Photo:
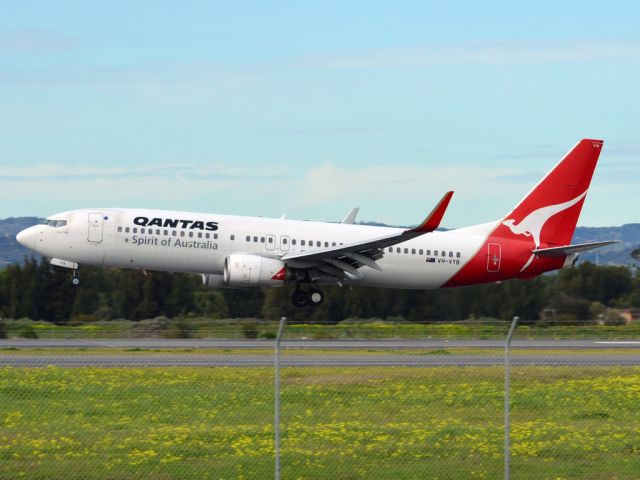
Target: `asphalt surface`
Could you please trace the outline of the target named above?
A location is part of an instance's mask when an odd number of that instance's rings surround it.
[[[274,354],[246,354],[241,351],[248,349],[274,349],[274,340],[48,340],[5,339],[0,341],[0,366],[12,366],[39,367],[51,365],[69,367],[92,366],[114,367],[177,366],[243,367],[274,366]],[[282,366],[325,366],[358,367],[362,366],[461,367],[503,365],[505,357],[501,354],[471,355],[459,354],[464,348],[483,349],[503,348],[504,344],[498,340],[453,340],[428,339],[420,340],[283,340]],[[511,364],[515,366],[629,366],[640,365],[640,341],[599,341],[579,340],[513,340]],[[77,352],[73,354],[37,353],[19,353],[23,349],[99,349],[101,354]],[[237,350],[233,353],[219,354],[197,353],[197,349]],[[164,353],[162,349],[193,349],[194,353]],[[554,354],[550,349],[582,350],[575,354]],[[305,350],[336,350],[327,354],[305,354]],[[424,350],[423,354],[402,354],[407,349]],[[534,350],[534,354],[518,354],[519,349]],[[627,354],[614,354],[609,351],[624,348]],[[2,354],[2,348],[19,349]],[[107,352],[111,349],[119,349],[112,355]],[[122,354],[122,349],[137,350]],[[339,352],[350,349],[349,355]],[[590,349],[594,350],[593,354],[584,353]],[[159,350],[150,353],[144,350]],[[629,349],[638,350],[630,354]]]
[[[89,340],[67,339],[54,340],[40,339],[0,339],[0,348],[44,348],[48,349],[61,348],[69,349],[82,348],[128,349],[132,348],[151,349],[271,349],[275,346],[274,340],[201,339],[141,339],[123,340],[93,339]],[[370,339],[364,340],[341,340],[282,340],[282,347],[292,349],[342,349],[346,350],[369,349],[385,349],[389,350],[451,348],[457,347],[476,348],[501,348],[505,345],[503,340],[454,340],[432,339],[410,340],[399,339],[383,340]],[[640,341],[612,341],[576,339],[563,340],[545,339],[514,339],[511,345],[515,348],[540,349],[597,349],[620,348],[638,348],[640,354]]]

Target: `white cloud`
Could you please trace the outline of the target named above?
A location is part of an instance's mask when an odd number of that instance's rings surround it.
[[[81,42],[76,38],[57,30],[47,29],[26,29],[24,30],[13,30],[0,32],[0,52],[7,53],[31,53],[29,54],[38,53],[39,54],[70,50],[79,46]]]
[[[576,61],[596,61],[635,57],[640,56],[640,42],[630,42],[592,41],[557,43],[541,43],[512,41],[493,43],[469,43],[454,45],[445,45],[416,48],[374,50],[350,56],[332,56],[307,59],[303,63],[314,67],[335,68],[376,68],[446,64],[482,64],[541,63]]]
[[[498,179],[516,173],[513,168],[495,168],[458,165],[428,166],[404,165],[385,165],[356,168],[338,167],[329,164],[310,169],[303,180],[300,195],[303,205],[311,205],[320,202],[331,202],[337,199],[352,198],[370,198],[378,200],[382,198],[392,201],[396,198],[420,200],[430,197],[438,198],[448,190],[456,190],[462,193],[465,197],[486,196],[488,192],[498,184],[504,189],[504,183]]]
[[[284,168],[264,167],[222,163],[214,163],[206,165],[182,164],[164,164],[137,166],[135,167],[123,166],[68,165],[64,164],[45,163],[36,165],[20,166],[3,166],[0,172],[0,180],[20,182],[41,181],[69,182],[88,181],[121,180],[130,179],[139,181],[141,180],[156,179],[176,181],[212,181],[223,182],[240,180],[245,181],[287,177]]]

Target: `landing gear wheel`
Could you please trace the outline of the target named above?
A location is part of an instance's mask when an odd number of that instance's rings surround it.
[[[324,295],[322,291],[315,288],[311,288],[307,294],[307,302],[311,307],[316,307],[322,304],[324,300]]]
[[[78,286],[80,283],[80,279],[78,274],[76,270],[75,272],[74,270],[72,279],[71,281],[73,286]]]
[[[291,297],[292,304],[297,307],[303,307],[307,305],[307,295],[304,291],[297,289],[293,292],[293,293]]]

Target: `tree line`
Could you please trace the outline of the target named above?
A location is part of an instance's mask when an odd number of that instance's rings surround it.
[[[198,275],[117,269],[82,268],[82,284],[76,288],[71,284],[69,270],[51,266],[47,261],[28,258],[21,264],[11,265],[0,271],[0,317],[16,319],[23,318],[60,324],[81,321],[107,321],[113,319],[140,320],[159,317],[259,318],[273,320],[286,315],[291,322],[338,322],[348,318],[402,319],[419,322],[453,321],[472,318],[487,317],[509,319],[516,315],[529,322],[581,322],[597,320],[616,322],[620,319],[611,315],[610,307],[629,308],[640,307],[640,278],[632,274],[630,268],[617,266],[597,266],[587,262],[552,275],[544,275],[529,281],[518,280],[474,287],[425,291],[400,290],[359,287],[325,287],[326,299],[320,307],[298,309],[290,304],[292,285],[279,288],[239,290],[225,289],[217,290],[204,288]]]

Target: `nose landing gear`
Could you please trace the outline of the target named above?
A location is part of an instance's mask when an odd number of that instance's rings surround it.
[[[324,300],[324,295],[322,291],[311,286],[307,292],[301,289],[299,284],[298,284],[291,297],[292,304],[295,306],[300,308],[306,306],[316,307],[322,304]]]
[[[73,286],[78,286],[80,283],[80,278],[77,270],[74,270],[73,273],[72,279],[71,281]]]

